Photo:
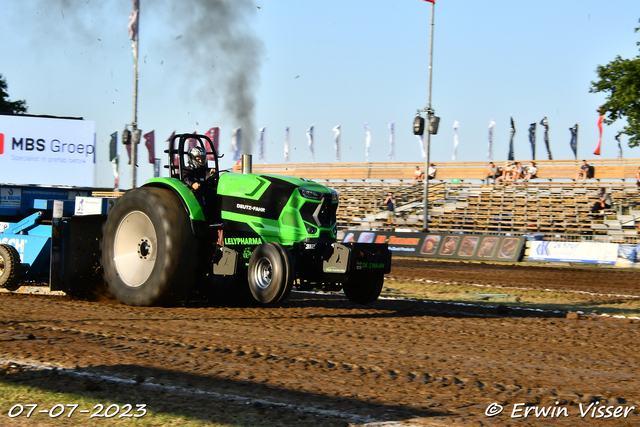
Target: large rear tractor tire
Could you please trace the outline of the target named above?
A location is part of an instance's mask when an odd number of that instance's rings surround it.
[[[16,248],[11,245],[5,244],[0,244],[0,288],[4,288],[10,291],[14,291],[20,288],[19,277],[21,273],[21,262],[19,254]]]
[[[276,304],[284,300],[289,294],[293,285],[294,274],[292,257],[288,251],[278,243],[267,243],[258,246],[254,251],[249,261],[248,274],[248,282],[251,293],[257,302],[261,304]]]
[[[366,277],[360,277],[355,279],[351,279],[343,284],[343,292],[350,302],[362,305],[369,304],[377,300],[382,290],[384,283],[384,275],[377,275],[379,276]]]
[[[198,260],[197,253],[198,243],[192,232],[188,215],[181,202],[171,190],[151,187],[141,187],[129,191],[118,200],[108,217],[103,230],[102,255],[102,264],[105,279],[111,292],[117,300],[124,304],[140,306],[167,306],[177,304],[186,294],[192,284]]]

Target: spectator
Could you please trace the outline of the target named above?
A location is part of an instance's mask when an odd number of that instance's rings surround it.
[[[393,224],[394,220],[395,212],[394,214],[395,199],[392,192],[389,192],[385,200],[384,199],[384,204],[386,204],[387,208],[387,224],[389,225]]]
[[[434,163],[431,163],[428,169],[428,179],[434,179],[436,175],[436,168]]]
[[[506,161],[503,168],[502,169],[502,174],[495,180],[501,182],[505,182],[510,180],[512,175],[512,170],[514,166],[507,161]]]
[[[636,182],[638,187],[640,188],[640,167],[639,167],[636,173],[636,181],[638,182]]]
[[[424,179],[424,172],[418,167],[420,166],[416,166],[416,169],[414,174],[413,183],[419,182],[417,183],[419,183],[423,181]]]
[[[523,180],[527,182],[536,177],[538,170],[534,161],[532,161],[527,169],[526,174]]]
[[[524,169],[521,164],[520,162],[516,162],[512,173],[512,180],[516,180],[521,179],[524,177]]]
[[[490,178],[491,179],[495,180],[494,181],[500,176],[500,172],[499,168],[495,166],[493,162],[489,162],[489,167],[487,171],[487,176],[485,180],[485,181],[488,186]]]
[[[592,209],[592,213],[599,213],[600,210],[609,209],[613,206],[612,200],[609,194],[607,194],[605,188],[601,188],[598,194],[598,201],[594,204]]]
[[[584,183],[588,177],[590,169],[590,165],[587,164],[586,160],[582,160],[582,164],[578,170],[576,175],[575,182],[578,182],[580,178],[582,178]]]

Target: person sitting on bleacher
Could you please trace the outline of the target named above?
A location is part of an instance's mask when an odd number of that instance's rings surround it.
[[[526,171],[526,174],[523,181],[527,181],[527,182],[536,177],[538,170],[534,161],[532,161]]]
[[[489,180],[492,179],[495,181],[501,174],[500,168],[496,167],[493,162],[489,162],[489,167],[487,171],[487,176],[485,181],[487,185],[489,184]]]
[[[593,214],[599,213],[600,210],[610,209],[613,205],[613,203],[610,195],[606,193],[606,188],[601,188],[598,195],[599,200],[593,205],[592,212]]]
[[[418,167],[420,166],[416,166],[416,169],[414,174],[413,183],[421,183],[424,179],[424,172]]]
[[[436,168],[434,163],[430,163],[430,165],[427,171],[428,175],[428,179],[431,180],[435,178],[436,174]]]
[[[576,177],[574,181],[578,182],[581,177],[584,183],[588,177],[589,179],[590,165],[587,164],[586,160],[582,160],[582,164],[578,170],[577,173]]]
[[[515,166],[514,164],[510,164],[507,160],[504,166],[502,169],[502,175],[497,178],[496,179],[497,182],[502,182],[509,181],[512,179],[513,173]]]
[[[512,173],[512,179],[513,181],[524,178],[524,169],[521,164],[520,162],[516,162]]]

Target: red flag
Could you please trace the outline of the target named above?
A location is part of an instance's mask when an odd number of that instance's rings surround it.
[[[186,150],[187,152],[192,148],[198,145],[197,141],[198,141],[197,139],[193,138],[189,138],[188,142],[188,146]],[[197,130],[193,132],[193,134],[197,134],[198,131]]]
[[[146,139],[145,144],[148,150],[149,156],[149,163],[154,164],[155,164],[155,142],[154,131],[152,131],[144,135],[145,141]]]
[[[211,139],[213,143],[215,150],[216,153],[218,153],[220,128],[218,127],[212,127],[205,135]],[[208,159],[213,161],[214,160],[213,155],[208,155]]]
[[[430,2],[434,4],[435,4],[435,0],[422,0],[425,1]]]
[[[595,151],[594,150],[594,155],[600,155],[600,151],[602,138],[602,126],[603,118],[604,118],[601,114],[598,119],[599,136],[599,140],[598,145]]]

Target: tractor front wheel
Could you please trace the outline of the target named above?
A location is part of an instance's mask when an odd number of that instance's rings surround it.
[[[257,302],[261,304],[276,304],[284,300],[290,292],[293,285],[294,274],[292,258],[290,254],[283,246],[278,243],[266,243],[258,246],[254,251],[249,261],[248,274],[248,280],[250,291]]]
[[[10,291],[15,291],[20,287],[19,278],[21,271],[21,262],[19,254],[16,248],[8,244],[0,244],[0,288],[4,288]]]
[[[141,187],[129,191],[118,200],[108,217],[103,230],[102,261],[105,279],[112,294],[122,303],[136,306],[174,305],[182,299],[192,284],[198,260],[197,253],[198,242],[192,232],[188,215],[181,202],[173,192],[167,189],[148,187]]]

